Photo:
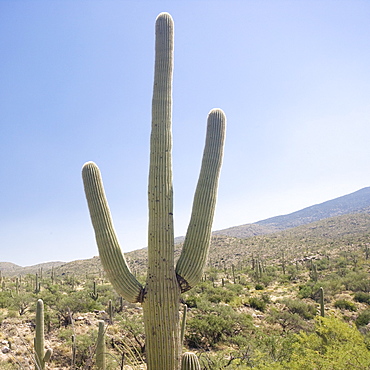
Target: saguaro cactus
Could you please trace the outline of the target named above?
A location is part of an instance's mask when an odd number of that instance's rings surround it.
[[[52,349],[48,349],[45,353],[44,342],[44,306],[43,302],[40,298],[37,302],[36,311],[36,332],[34,340],[35,354],[35,361],[36,363],[35,370],[45,370],[45,363],[49,361],[51,357],[52,353]]]
[[[148,252],[148,267],[146,283],[143,287],[131,272],[121,251],[114,229],[99,170],[93,162],[86,163],[82,171],[86,196],[102,263],[109,279],[117,292],[130,302],[142,302],[146,337],[147,365],[148,370],[177,370],[180,366],[181,344],[180,339],[179,314],[180,294],[192,288],[201,278],[208,255],[212,224],[216,200],[219,174],[222,160],[226,121],[223,111],[215,108],[208,114],[206,140],[200,174],[195,194],[192,212],[181,255],[175,267],[174,258],[173,202],[172,179],[172,160],[171,156],[172,142],[171,124],[172,120],[172,88],[174,32],[173,20],[168,13],[161,13],[156,21],[155,68],[152,107],[152,122],[148,195],[149,211]]]
[[[324,297],[324,291],[323,287],[320,287],[319,290],[319,296],[320,310],[320,314],[323,318],[325,316],[325,312]]]
[[[96,365],[98,370],[105,370],[106,368],[106,354],[105,333],[105,328],[104,321],[100,320],[98,324],[98,335],[96,349]]]
[[[90,297],[95,301],[98,299],[99,295],[97,292],[96,281],[94,281],[93,284],[93,288],[92,292],[89,293]]]

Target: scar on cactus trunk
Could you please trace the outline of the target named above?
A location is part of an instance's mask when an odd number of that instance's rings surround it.
[[[200,280],[207,260],[217,193],[218,181],[222,160],[225,134],[226,118],[222,110],[214,109],[208,114],[206,139],[200,174],[195,193],[191,217],[180,258],[175,267],[174,255],[173,202],[172,179],[172,135],[171,131],[172,117],[172,89],[174,33],[173,21],[169,13],[161,13],[156,21],[155,65],[152,107],[152,125],[150,149],[150,161],[148,195],[149,217],[148,244],[148,266],[146,283],[143,287],[131,272],[121,251],[113,225],[99,169],[93,162],[86,163],[82,171],[86,196],[101,260],[108,277],[116,291],[125,299],[131,302],[140,302],[143,306],[146,340],[147,369],[152,370],[176,370],[180,368],[181,345],[179,321],[179,312],[180,294],[195,286]]]

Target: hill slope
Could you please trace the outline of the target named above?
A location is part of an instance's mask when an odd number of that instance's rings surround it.
[[[307,224],[324,219],[347,214],[362,213],[370,213],[370,187],[366,187],[355,192],[315,205],[303,209],[289,214],[274,217],[257,222],[256,224],[276,228],[281,230]]]
[[[370,187],[366,187],[355,192],[315,205],[303,209],[286,215],[277,216],[259,221],[253,224],[247,224],[216,231],[213,235],[224,235],[242,238],[257,235],[269,234],[274,232],[308,224],[317,221],[332,217],[349,214],[362,213],[370,214]]]

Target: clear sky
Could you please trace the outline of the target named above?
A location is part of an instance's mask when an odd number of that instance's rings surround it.
[[[213,230],[217,230],[288,213],[370,186],[370,0],[305,1],[289,0],[160,1],[88,0],[0,0],[0,260],[25,266],[47,261],[85,259],[98,254],[82,186],[81,166],[90,159],[98,164],[102,172],[105,188],[123,251],[129,251],[147,246],[147,189],[151,102],[154,62],[154,24],[156,16],[163,11],[169,12],[175,20],[175,54],[173,118],[174,210],[176,236],[185,235],[204,144],[207,112],[214,107],[223,108],[228,120],[226,147]]]

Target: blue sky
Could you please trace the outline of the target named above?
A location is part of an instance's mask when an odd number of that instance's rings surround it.
[[[122,249],[128,251],[147,246],[147,188],[151,101],[154,61],[154,24],[156,16],[163,11],[169,12],[175,20],[175,57],[173,123],[173,152],[175,211],[175,235],[185,235],[203,149],[207,113],[214,107],[223,108],[228,118],[226,147],[214,225],[215,230],[252,222],[293,211],[349,193],[370,185],[369,159],[370,155],[370,2],[365,0],[319,1],[274,0],[172,1],[0,0],[0,260],[26,265],[55,260],[68,261],[93,257],[97,252],[82,185],[81,168],[86,161],[93,160],[99,165]]]

